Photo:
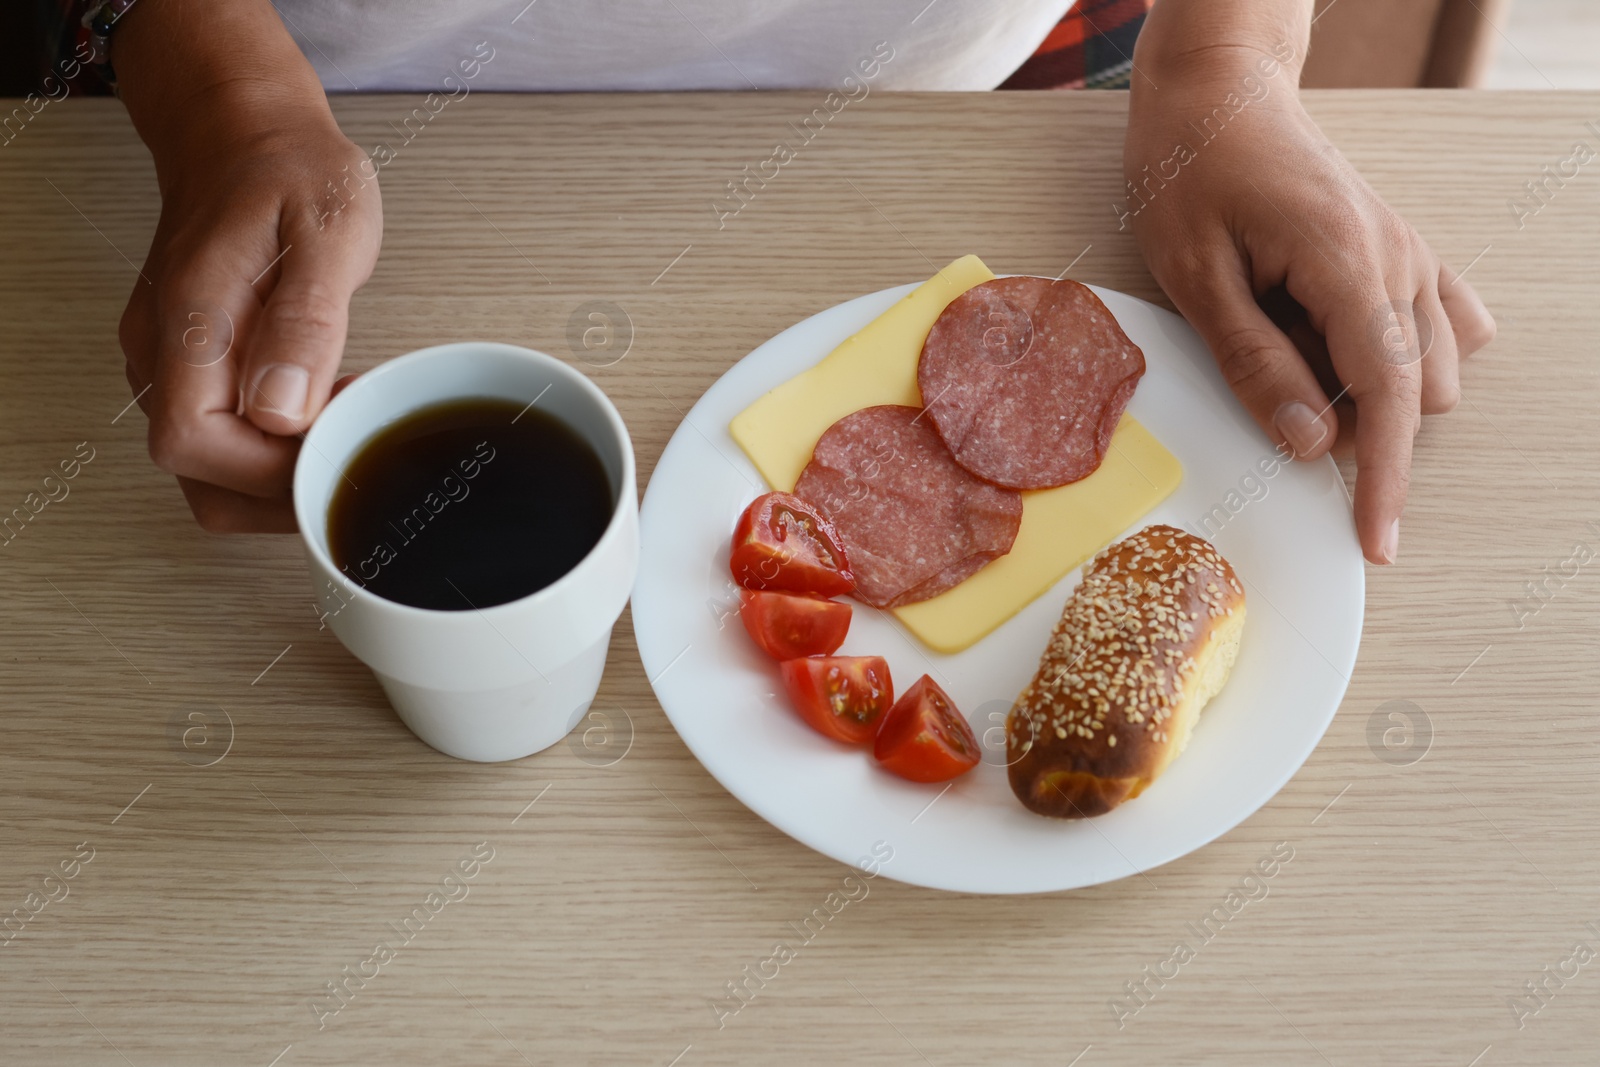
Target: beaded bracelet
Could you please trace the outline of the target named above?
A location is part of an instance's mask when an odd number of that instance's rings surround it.
[[[89,31],[89,42],[93,50],[92,66],[100,78],[116,93],[117,86],[109,55],[109,38],[116,24],[135,4],[137,0],[91,0],[80,24]]]

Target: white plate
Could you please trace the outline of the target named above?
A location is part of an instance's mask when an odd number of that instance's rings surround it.
[[[843,654],[883,654],[900,689],[930,672],[968,716],[985,747],[985,761],[950,787],[913,784],[876,769],[868,751],[846,748],[813,732],[789,710],[776,669],[743,632],[726,562],[733,526],[744,506],[768,488],[727,432],[729,420],[761,394],[808,368],[916,286],[906,285],[848,301],[785,330],[740,361],[708,390],[678,428],[656,466],[641,508],[642,559],[633,598],[633,625],[644,666],[662,706],[685,743],[715,778],[751,809],[795,839],[845,864],[893,849],[881,873],[914,884],[966,893],[1033,893],[1093,885],[1157,867],[1204,845],[1250,816],[1284,785],[1318,744],[1340,702],[1357,654],[1364,604],[1364,568],[1342,479],[1332,460],[1287,464],[1268,480],[1256,468],[1275,451],[1225,386],[1200,338],[1180,317],[1136,298],[1095,289],[1145,356],[1148,368],[1128,409],[1183,462],[1184,479],[1177,491],[1133,528],[1161,521],[1193,531],[1213,505],[1237,509],[1212,539],[1246,585],[1248,612],[1239,659],[1223,692],[1206,707],[1186,753],[1141,796],[1094,820],[1062,821],[1033,815],[1014,798],[1006,779],[1001,725],[1012,700],[1030,678],[1064,602],[1081,577],[1076,571],[978,644],[950,657],[930,652],[887,614],[857,603]]]

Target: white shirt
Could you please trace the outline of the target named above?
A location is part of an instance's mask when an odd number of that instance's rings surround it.
[[[988,90],[1005,80],[1036,48],[1074,0],[533,0],[305,0],[274,0],[283,21],[330,91],[571,91],[813,88],[851,94],[870,88],[929,90]]]

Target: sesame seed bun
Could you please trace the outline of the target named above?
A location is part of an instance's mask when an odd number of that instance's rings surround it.
[[[1104,550],[1094,559],[1062,612],[1035,676],[1021,694],[1007,718],[1008,775],[1012,789],[1025,806],[1038,814],[1066,818],[1095,817],[1140,794],[1184,750],[1203,706],[1222,688],[1236,659],[1245,616],[1245,594],[1231,566],[1208,542],[1170,526],[1155,524]]]

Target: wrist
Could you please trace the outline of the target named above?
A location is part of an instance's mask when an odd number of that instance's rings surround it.
[[[151,153],[163,190],[169,170],[195,158],[216,161],[273,151],[276,145],[291,149],[305,144],[310,133],[343,137],[321,91],[313,95],[288,91],[285,87],[243,76],[206,86],[181,107],[142,109],[131,103],[128,110],[137,131]]]
[[[338,129],[317,76],[266,0],[245,0],[217,6],[210,0],[148,0],[127,11],[112,38],[112,58],[118,73],[119,91],[133,124],[154,157],[159,175],[173,160],[228,154],[257,147],[281,132],[304,131],[308,124]],[[207,27],[199,35],[188,30],[195,24]]]
[[[1135,63],[1148,77],[1131,79],[1135,96],[1170,82],[1188,87],[1224,87],[1248,76],[1273,79],[1296,89],[1309,45],[1311,3],[1302,0],[1158,0],[1141,30],[1135,49]]]

